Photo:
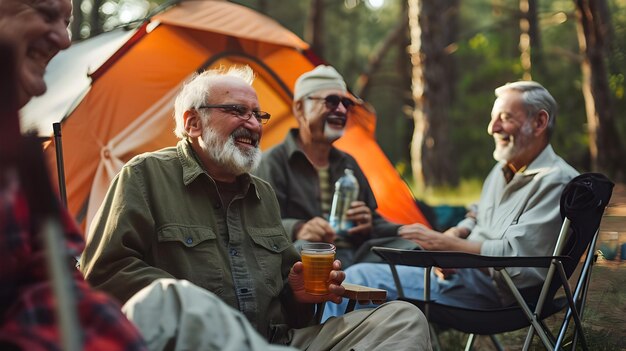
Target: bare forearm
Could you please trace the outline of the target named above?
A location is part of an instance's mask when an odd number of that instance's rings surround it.
[[[480,242],[468,240],[456,237],[451,237],[449,243],[449,247],[448,251],[456,251],[469,253],[476,254],[481,254],[481,247],[482,243]]]
[[[444,234],[459,238],[465,239],[470,234],[470,230],[464,227],[460,227],[456,226],[458,227],[452,227],[445,231]]]

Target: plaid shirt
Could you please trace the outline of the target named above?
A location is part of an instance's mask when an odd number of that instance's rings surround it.
[[[62,350],[60,331],[56,318],[55,300],[48,274],[43,243],[31,229],[32,225],[26,198],[20,187],[16,172],[10,169],[0,172],[0,348],[7,343],[16,345],[23,350]],[[78,270],[72,269],[73,285],[83,341],[83,350],[146,350],[145,343],[136,328],[123,315],[118,304],[102,293],[92,290],[85,281]],[[60,219],[64,228],[68,264],[71,268],[71,259],[81,253],[84,246],[83,238],[74,222],[65,211],[61,210]]]

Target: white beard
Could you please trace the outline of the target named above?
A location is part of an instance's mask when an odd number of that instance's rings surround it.
[[[337,129],[330,127],[328,123],[324,123],[324,136],[328,142],[333,142],[342,137],[344,133],[345,129],[345,127],[341,129]]]
[[[329,127],[327,122],[325,120],[324,125],[323,135],[326,140],[331,143],[337,140],[344,135],[345,127],[340,130],[335,129]],[[304,102],[305,118],[310,121],[316,116],[314,111],[315,103],[311,100],[306,100],[306,98]],[[309,124],[309,130],[311,127]]]
[[[203,131],[202,138],[204,144],[200,146],[206,154],[228,172],[237,176],[245,173],[249,173],[256,169],[260,163],[261,159],[261,152],[259,148],[249,149],[243,150],[238,147],[235,142],[232,134],[228,136],[226,141],[222,142],[218,133],[212,127],[208,127]]]
[[[495,148],[493,152],[493,157],[496,161],[500,162],[501,161],[505,162],[509,160],[514,153],[515,144],[510,144],[506,146],[500,146],[496,144]]]
[[[522,126],[519,133],[515,136],[508,135],[509,141],[506,146],[500,146],[497,142],[493,153],[493,157],[496,161],[500,162],[502,161],[506,162],[510,162],[513,158],[519,154],[526,148],[529,143],[529,138],[532,133],[532,127],[530,121],[526,121]]]

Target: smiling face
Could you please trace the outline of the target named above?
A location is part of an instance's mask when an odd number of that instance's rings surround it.
[[[348,116],[348,109],[341,103],[333,108],[323,99],[330,95],[345,96],[345,91],[338,89],[327,89],[320,90],[307,96],[302,99],[302,116],[299,117],[301,136],[305,135],[309,135],[312,141],[332,143],[343,135]]]
[[[238,116],[234,112],[217,108],[211,108],[210,111],[205,111],[202,119],[204,127],[199,144],[204,153],[217,165],[231,175],[236,176],[253,171],[260,164],[261,155],[259,145],[262,134],[262,128],[260,122],[249,112],[247,120]],[[259,109],[258,98],[253,88],[239,79],[227,78],[221,78],[219,83],[214,86],[211,92],[211,97],[207,104],[214,105],[241,105],[247,107],[250,111]]]
[[[45,70],[49,62],[59,51],[69,47],[70,40],[67,28],[71,16],[72,6],[70,0],[0,0],[0,38],[13,44],[17,53],[16,61],[18,65],[18,93],[20,106],[24,105],[34,96],[42,95],[46,90],[44,79]]]
[[[491,120],[488,126],[488,133],[493,136],[495,143],[495,149],[492,156],[498,161],[504,161],[514,165],[517,168],[524,166],[534,158],[534,149],[533,144],[536,144],[535,130],[533,126],[533,116],[528,117],[528,112],[523,103],[521,91],[509,90],[498,97],[494,104],[491,115]]]

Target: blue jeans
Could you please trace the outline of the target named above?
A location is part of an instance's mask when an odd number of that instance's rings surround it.
[[[431,273],[431,299],[444,304],[462,307],[481,308],[492,308],[501,307],[501,303],[493,280],[479,269],[458,269],[456,273],[444,280]],[[399,296],[388,264],[378,263],[360,263],[349,267],[345,270],[346,276],[345,282],[387,290],[387,300],[396,300]],[[404,291],[405,297],[417,299],[424,299],[424,268],[404,266],[396,266],[401,283]],[[335,304],[331,302],[326,303],[322,322],[331,317],[343,314],[349,300],[344,298],[341,304]],[[357,309],[371,307],[375,305],[356,305]]]

